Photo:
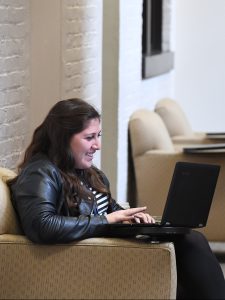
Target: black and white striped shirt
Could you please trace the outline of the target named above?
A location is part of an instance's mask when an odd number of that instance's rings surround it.
[[[94,215],[98,214],[99,215],[106,215],[109,203],[109,198],[107,194],[105,194],[98,192],[91,187],[89,187],[89,190],[93,193],[95,201],[96,201],[96,207],[95,211],[92,211],[93,216]],[[81,181],[81,185],[84,185],[84,183],[85,182]]]
[[[91,188],[90,189],[94,195],[96,201],[97,207],[97,214],[102,215],[106,215],[107,213],[107,211],[109,203],[108,195],[106,194],[101,193],[96,191]]]

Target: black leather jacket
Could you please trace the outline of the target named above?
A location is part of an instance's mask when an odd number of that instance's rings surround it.
[[[82,199],[79,208],[79,215],[75,217],[70,216],[66,201],[64,200],[62,179],[58,169],[46,156],[38,154],[26,166],[18,177],[17,181],[10,186],[13,204],[17,212],[23,229],[28,238],[37,243],[61,243],[70,242],[74,240],[105,235],[107,220],[105,216],[97,215],[91,215],[95,203]],[[115,200],[111,199],[108,211],[109,213],[123,208],[117,204]],[[107,178],[103,174],[103,182],[107,185],[109,185]]]

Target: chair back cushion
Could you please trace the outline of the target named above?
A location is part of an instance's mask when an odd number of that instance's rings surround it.
[[[129,128],[131,143],[133,157],[135,157],[143,154],[147,151],[152,150],[167,150],[172,151],[174,150],[172,142],[168,132],[163,122],[157,113],[154,112],[147,109],[141,109],[136,111],[131,115],[129,123]]]
[[[21,231],[16,214],[11,201],[10,196],[10,192],[8,187],[6,183],[7,180],[16,176],[16,174],[12,171],[8,169],[4,168],[0,168],[0,234],[17,234],[21,233]]]
[[[184,112],[180,106],[177,102],[173,100],[168,98],[166,98],[159,100],[156,104],[155,108],[155,112],[160,115],[168,130],[171,137],[178,136],[190,136],[194,134],[189,122]]]

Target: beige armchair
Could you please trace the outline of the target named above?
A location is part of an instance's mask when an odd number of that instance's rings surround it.
[[[136,185],[137,194],[136,205],[147,205],[149,212],[153,215],[161,215],[164,207],[176,161],[184,161],[204,163],[219,164],[221,168],[215,193],[208,220],[207,227],[202,229],[209,241],[225,242],[225,228],[224,224],[225,206],[225,153],[209,153],[205,154],[201,153],[189,154],[183,153],[181,147],[174,147],[165,124],[157,113],[146,109],[135,111],[130,119],[129,126],[129,130]]]
[[[221,137],[217,139],[216,136],[212,137],[207,136],[207,132],[197,132],[193,130],[189,121],[186,115],[180,105],[175,100],[168,98],[163,98],[158,101],[155,106],[155,112],[160,116],[164,123],[174,144],[195,144],[218,143],[225,143],[225,137],[221,139]]]
[[[176,267],[174,247],[172,243],[151,244],[140,240],[132,239],[106,238],[92,238],[67,244],[47,245],[34,244],[23,235],[11,202],[6,180],[15,176],[14,172],[0,167],[0,274],[1,280],[0,299],[174,299],[176,295]]]

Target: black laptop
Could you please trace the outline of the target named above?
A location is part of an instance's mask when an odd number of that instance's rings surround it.
[[[117,223],[108,225],[108,231],[110,235],[121,236],[150,235],[185,234],[189,232],[193,228],[200,228],[206,226],[209,213],[220,169],[220,165],[198,163],[182,162],[177,162],[174,170],[166,202],[161,220],[157,223],[145,224],[127,224]]]

